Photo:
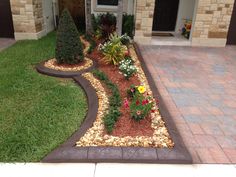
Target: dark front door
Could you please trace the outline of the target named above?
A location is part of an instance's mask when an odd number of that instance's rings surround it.
[[[10,5],[10,0],[0,0],[0,37],[9,38],[14,38],[14,31],[12,17]]]
[[[232,45],[236,45],[236,1],[234,4],[234,7],[232,16],[230,25],[228,33],[227,44]]]
[[[155,6],[153,24],[153,31],[174,31],[175,29],[177,17],[179,2],[179,0],[156,0],[155,2]]]

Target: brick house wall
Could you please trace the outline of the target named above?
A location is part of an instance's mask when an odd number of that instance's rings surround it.
[[[12,13],[14,29],[15,31],[15,38],[16,40],[25,39],[37,39],[44,35],[43,28],[44,19],[43,21],[42,2],[42,0],[10,0]]]
[[[196,6],[196,10],[195,19],[193,22],[191,45],[198,46],[224,46],[226,45],[228,29],[229,29],[230,21],[232,14],[234,2],[236,0],[197,0]],[[136,0],[136,11],[135,16],[136,14],[135,29],[135,41],[142,41],[142,43],[146,42],[150,42],[151,38],[153,18],[154,11],[155,5],[155,0]]]
[[[198,46],[225,46],[227,39],[227,35],[230,23],[234,2],[236,0],[196,0],[196,11],[195,18],[193,22],[191,45]],[[42,0],[10,0],[16,39],[37,39],[41,37],[46,34],[46,33],[43,15],[43,9]],[[137,41],[150,42],[152,35],[152,28],[154,12],[155,4],[155,0],[136,0],[134,4],[135,20],[135,35],[134,39]]]
[[[153,18],[155,5],[155,0],[137,0],[135,6],[136,4],[135,21],[135,35],[134,39],[137,41],[147,42],[151,39],[152,31]]]
[[[226,44],[227,39],[227,35],[230,23],[232,12],[233,10],[234,0],[199,0],[197,9],[197,13],[192,36],[192,45],[209,46],[225,46]]]

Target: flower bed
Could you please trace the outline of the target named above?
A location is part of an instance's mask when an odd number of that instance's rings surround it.
[[[77,147],[98,146],[116,146],[149,147],[165,147],[172,148],[174,144],[168,132],[164,122],[159,112],[157,103],[154,99],[146,77],[133,47],[128,45],[129,50],[125,52],[121,49],[124,54],[119,53],[117,58],[110,58],[113,53],[107,55],[102,55],[101,44],[88,56],[97,62],[99,71],[108,77],[108,81],[104,82],[104,76],[100,79],[97,74],[87,73],[82,75],[89,81],[95,89],[99,99],[99,106],[97,118],[93,125],[85,134],[82,138],[80,138],[76,144]],[[110,103],[110,99],[114,90],[111,85],[117,86],[121,97],[121,101],[122,105],[117,109],[115,109],[116,113],[112,113],[118,117],[117,119],[109,115],[114,108]],[[132,63],[132,67],[123,66],[123,68],[134,68],[135,72],[124,72],[125,69],[121,69],[123,63],[128,65]],[[130,97],[127,91],[136,91],[136,96]],[[106,121],[107,117],[110,117],[110,123]],[[128,62],[123,62],[126,57]],[[117,49],[114,53],[117,57]],[[104,60],[104,56],[108,58]],[[119,44],[115,47],[120,47]],[[125,46],[121,47],[125,49]],[[113,63],[113,65],[107,63]],[[109,125],[111,129],[108,129]],[[130,62],[128,61],[130,57]]]

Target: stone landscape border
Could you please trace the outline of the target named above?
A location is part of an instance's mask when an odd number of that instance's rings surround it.
[[[52,68],[45,67],[45,61],[44,61],[40,63],[36,66],[37,71],[42,74],[44,74],[50,76],[64,78],[72,78],[76,76],[81,75],[83,73],[88,72],[96,68],[97,64],[94,60],[93,62],[93,65],[90,67],[86,69],[78,71],[63,71],[51,69]]]
[[[157,163],[180,164],[191,164],[192,160],[191,156],[186,148],[180,135],[168,110],[159,92],[156,87],[150,72],[149,72],[140,52],[137,44],[134,44],[134,48],[141,63],[143,71],[145,72],[148,82],[155,98],[158,98],[160,111],[163,118],[166,123],[167,128],[175,144],[174,148],[171,149],[167,148],[155,148],[133,147],[76,147],[75,145],[77,140],[81,138],[85,133],[92,125],[96,117],[98,109],[98,98],[95,90],[87,80],[81,76],[82,73],[90,71],[94,68],[96,64],[92,67],[86,70],[77,72],[65,72],[49,69],[45,67],[41,62],[36,68],[39,73],[45,74],[51,76],[66,78],[73,78],[75,82],[79,84],[83,89],[87,97],[88,105],[88,111],[86,117],[79,130],[74,133],[68,140],[43,158],[42,162],[52,163],[73,162],[78,162],[95,163],[102,162],[125,163]]]

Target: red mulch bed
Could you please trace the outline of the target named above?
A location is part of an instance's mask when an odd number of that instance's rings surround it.
[[[135,136],[152,136],[153,134],[153,130],[151,127],[151,117],[149,116],[139,122],[136,121],[131,118],[129,110],[122,105],[120,109],[120,110],[122,114],[119,119],[116,123],[115,127],[111,135],[121,137],[130,136],[134,137]],[[106,64],[101,60],[102,58],[102,54],[96,49],[88,56],[94,60],[97,61],[99,70],[103,71],[109,78],[110,80],[118,86],[121,96],[122,100],[126,100],[124,99],[127,98],[126,90],[133,84],[138,86],[140,83],[137,76],[135,76],[135,75],[128,80],[125,79],[123,75],[119,73],[119,70],[117,66]]]

